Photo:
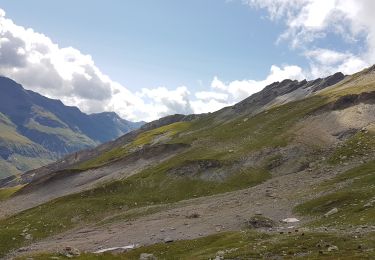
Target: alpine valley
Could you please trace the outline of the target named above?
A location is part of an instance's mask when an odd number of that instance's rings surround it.
[[[26,90],[11,80],[2,77],[0,109],[1,113],[2,163],[10,169],[7,174],[49,162],[64,154],[70,154],[50,164],[28,172],[3,184],[0,193],[0,258],[9,259],[138,259],[375,259],[375,66],[352,75],[336,74],[310,81],[285,80],[268,85],[261,91],[232,106],[213,113],[194,115],[171,115],[146,124],[112,141],[109,140],[138,126],[122,120],[114,114],[85,115],[76,109]],[[79,149],[92,147],[103,142],[107,142],[94,148],[71,153]]]

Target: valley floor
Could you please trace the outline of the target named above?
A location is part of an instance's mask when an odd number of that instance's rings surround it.
[[[333,227],[316,227],[307,225],[314,218],[306,216],[301,216],[294,211],[295,207],[301,203],[322,195],[322,192],[310,193],[313,188],[355,165],[338,167],[334,171],[327,167],[313,172],[308,170],[283,176],[277,176],[261,184],[247,189],[211,196],[182,201],[173,204],[144,207],[128,210],[113,216],[109,216],[94,225],[85,225],[37,242],[22,248],[8,255],[8,259],[24,255],[37,255],[44,252],[56,252],[67,246],[78,248],[83,252],[92,253],[101,249],[131,245],[144,246],[178,240],[203,239],[207,236],[215,235],[224,237],[228,236],[228,232],[237,232],[243,230],[250,231],[246,221],[253,216],[261,216],[273,220],[275,224],[273,227],[261,227],[256,230],[259,236],[264,233],[277,237],[277,241],[291,238],[295,239],[306,233],[313,237],[332,236],[327,243],[336,243],[337,236],[350,237],[354,236],[360,237],[375,234],[375,226],[371,226],[361,229],[348,227],[344,230]],[[283,223],[282,219],[297,217],[301,221],[294,223]],[[319,253],[320,248],[308,249],[311,254]],[[231,249],[224,246],[221,250]],[[305,253],[306,249],[300,249]],[[375,253],[371,250],[371,256]]]

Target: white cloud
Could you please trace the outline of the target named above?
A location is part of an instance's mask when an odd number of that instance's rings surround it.
[[[229,96],[228,94],[211,91],[201,91],[196,93],[195,92],[195,97],[203,101],[206,100],[215,100],[221,102],[226,102],[224,101],[228,100]],[[214,79],[214,81],[219,81],[216,76]],[[221,81],[220,83],[224,85]],[[224,88],[223,90],[225,90]]]
[[[187,114],[212,112],[240,101],[248,96],[261,90],[271,83],[285,79],[294,79],[299,80],[324,76],[339,71],[348,74],[355,72],[375,61],[375,21],[371,11],[375,9],[375,1],[369,0],[358,1],[352,0],[241,0],[253,7],[267,9],[271,20],[281,20],[285,22],[286,30],[279,36],[279,41],[286,40],[290,42],[292,48],[299,49],[309,61],[311,67],[307,70],[295,65],[271,66],[269,74],[264,79],[256,80],[243,79],[226,82],[214,77],[208,89],[204,89],[203,84],[199,84],[200,90],[192,93],[187,86],[182,86],[172,89],[162,86],[154,88],[145,88],[138,92],[133,93],[119,83],[114,81],[100,71],[96,66],[92,57],[84,54],[72,47],[60,47],[49,38],[42,34],[15,24],[5,16],[5,12],[0,9],[0,74],[10,77],[21,83],[26,87],[49,97],[60,99],[67,105],[74,105],[86,112],[114,111],[124,118],[131,120],[152,120],[167,115],[177,113]],[[366,51],[362,53],[353,53],[349,51],[340,52],[322,47],[315,47],[314,43],[316,39],[324,37],[330,32],[342,36],[344,40],[355,42],[365,36],[366,46]]]
[[[174,113],[185,114],[189,114],[194,113],[190,103],[189,97],[190,93],[186,86],[181,86],[173,90],[169,90],[164,87],[160,87],[152,89],[143,88],[141,92],[136,94],[140,97],[149,99],[149,106],[160,108],[156,112],[157,112],[156,117],[166,116]],[[150,112],[155,112],[151,110]]]
[[[27,88],[38,92],[46,96],[62,100],[65,104],[77,106],[82,110],[89,113],[107,111],[115,111],[125,118],[131,120],[152,120],[168,114],[179,113],[189,114],[193,112],[189,102],[189,92],[186,87],[180,87],[170,91],[165,88],[145,89],[140,93],[133,93],[123,86],[102,73],[96,66],[91,56],[83,54],[78,50],[72,47],[66,47],[62,48],[52,42],[50,38],[29,28],[25,28],[14,24],[12,20],[6,17],[4,11],[0,8],[0,74],[7,76],[22,84]]]
[[[307,49],[314,50],[310,52],[305,51],[306,57],[310,59],[312,68],[311,77],[325,75],[331,72],[341,70],[345,73],[351,73],[359,70],[371,64],[375,63],[375,16],[372,14],[375,9],[375,1],[371,0],[262,0],[243,0],[243,2],[253,7],[266,9],[271,20],[283,20],[286,26],[286,30],[279,36],[279,41],[286,40],[290,42],[292,48]],[[334,34],[340,36],[345,41],[355,44],[360,44],[363,40],[365,43],[364,50],[356,53],[348,51],[340,52],[324,48],[324,46],[316,47],[315,43],[317,39],[326,37],[330,34]]]
[[[235,103],[240,101],[245,98],[261,90],[266,86],[274,82],[284,80],[282,79],[304,80],[305,76],[301,68],[297,66],[285,66],[281,68],[272,64],[269,75],[263,80],[255,81],[257,80],[237,80],[227,83],[225,83],[218,79],[219,78],[215,76],[211,84],[211,88],[215,90],[219,90],[224,92],[230,96],[231,103]]]
[[[305,56],[311,60],[309,73],[312,78],[320,77],[329,75],[339,71],[345,74],[352,74],[362,69],[368,65],[364,60],[348,52],[346,53],[338,52],[327,49],[317,49],[305,52]]]
[[[59,98],[69,105],[76,105],[87,112],[98,112],[107,110],[112,98],[115,94],[116,84],[100,71],[95,65],[91,56],[82,54],[81,52],[71,47],[61,48],[50,40],[47,36],[15,24],[9,19],[5,17],[5,13],[2,9],[0,12],[0,73],[16,80],[28,88],[39,92],[47,96],[54,98]],[[129,118],[135,118],[136,114],[131,114],[125,109],[120,111],[122,116]],[[131,95],[123,96],[124,102],[130,105],[134,99],[132,94],[128,93]]]
[[[195,113],[204,113],[216,111],[224,107],[232,105],[242,100],[255,93],[261,91],[266,86],[277,81],[281,81],[285,79],[301,80],[305,78],[304,74],[301,68],[297,66],[286,66],[280,67],[272,65],[269,74],[264,80],[236,80],[228,82],[224,82],[217,77],[214,77],[211,83],[211,90],[198,92],[195,95],[196,99],[190,102],[192,108]]]
[[[61,48],[44,35],[15,24],[9,19],[5,17],[5,12],[0,9],[0,74],[10,77],[23,84],[26,88],[31,89],[49,97],[62,100],[65,104],[78,106],[81,110],[88,112],[115,111],[125,118],[132,120],[151,120],[171,114],[178,113],[184,114],[212,112],[235,103],[260,90],[270,83],[287,78],[302,79],[303,75],[301,68],[294,66],[286,66],[282,67],[272,66],[270,73],[265,80],[237,80],[227,83],[223,82],[216,77],[212,80],[210,91],[202,90],[192,94],[186,86],[180,86],[174,89],[169,89],[165,87],[145,88],[139,92],[133,93],[123,86],[102,73],[96,66],[91,56],[83,54],[78,50],[71,47]]]

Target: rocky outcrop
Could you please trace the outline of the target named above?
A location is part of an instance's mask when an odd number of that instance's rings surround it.
[[[298,100],[302,99],[314,93],[336,84],[343,80],[345,77],[344,73],[339,72],[325,78],[319,78],[315,80],[310,81],[304,80],[300,81],[287,79],[280,82],[276,82],[271,84],[267,86],[260,92],[256,93],[230,108],[236,112],[234,113],[249,113],[254,114],[259,112],[266,108],[270,104],[276,99],[285,96],[290,96],[287,100],[287,102]]]

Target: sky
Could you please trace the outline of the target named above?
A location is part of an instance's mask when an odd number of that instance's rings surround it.
[[[114,111],[124,118],[133,121],[149,121],[174,113],[190,114],[212,112],[240,101],[271,83],[288,78],[298,80],[322,77],[341,71],[346,74],[351,74],[375,63],[375,18],[372,13],[375,8],[375,1],[371,0],[191,0],[187,1],[165,0],[113,0],[103,1],[81,0],[50,1],[46,0],[23,1],[17,0],[0,0],[0,74],[12,78],[27,88],[49,97],[62,100],[65,104],[77,106],[84,112],[91,113]]]

